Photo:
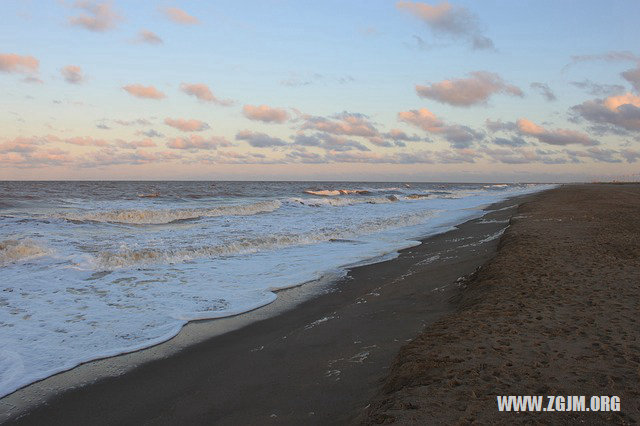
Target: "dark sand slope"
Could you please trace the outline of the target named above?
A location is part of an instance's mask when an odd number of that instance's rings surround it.
[[[500,243],[498,255],[481,269],[462,294],[458,311],[428,326],[424,332],[400,351],[383,388],[360,419],[366,423],[414,423],[425,424],[478,422],[486,424],[541,423],[637,423],[640,416],[640,185],[585,185],[564,187],[541,194],[522,206]],[[496,395],[521,395],[618,395],[621,399],[621,413],[498,413]]]
[[[478,220],[471,221],[450,232],[427,239],[422,245],[402,251],[397,259],[353,269],[345,279],[333,286],[333,290],[282,314],[196,345],[173,356],[143,365],[126,374],[65,392],[17,420],[20,424],[342,424],[352,421],[374,396],[400,347],[419,333],[428,324],[451,312],[454,306],[448,301],[457,291],[456,281],[462,276],[471,273],[495,254],[500,233],[515,210],[516,201],[508,201],[494,208],[512,207],[488,213],[486,217],[495,221],[488,223]]]

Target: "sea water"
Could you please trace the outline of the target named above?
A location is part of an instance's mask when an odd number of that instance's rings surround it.
[[[416,239],[445,230],[472,217],[480,217],[482,207],[505,198],[546,189],[548,185],[518,184],[377,183],[249,182],[0,182],[0,396],[7,395],[20,387],[91,360],[141,349],[172,338],[189,320],[226,317],[249,311],[275,301],[277,290],[317,280],[328,274],[340,274],[347,266],[389,255],[417,243]]]

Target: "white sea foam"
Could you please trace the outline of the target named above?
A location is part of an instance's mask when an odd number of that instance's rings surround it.
[[[371,234],[398,227],[415,225],[434,215],[434,211],[424,211],[410,215],[376,220],[358,224],[357,228],[339,228],[319,230],[314,232],[295,234],[275,234],[254,238],[243,238],[224,244],[175,249],[153,248],[136,248],[122,247],[119,251],[113,252],[107,251],[99,253],[89,262],[91,267],[100,270],[104,269],[108,270],[160,263],[170,264],[183,262],[197,259],[244,254],[248,254],[293,246],[306,245],[335,241],[354,243],[359,236]]]
[[[399,198],[393,195],[388,196],[368,197],[340,197],[310,198],[290,198],[291,202],[315,207],[330,206],[339,207],[360,204],[379,204],[395,202],[399,200]]]
[[[8,240],[0,241],[0,267],[11,263],[34,258],[46,255],[49,252],[43,247],[34,241],[29,239],[24,239],[20,240]]]
[[[412,184],[410,189],[392,185],[366,184],[354,189],[318,194],[304,193],[311,185],[302,183],[214,183],[208,182],[134,183],[130,182],[90,183],[13,184],[0,182],[3,201],[14,207],[0,215],[0,265],[2,269],[0,307],[0,397],[24,385],[91,360],[148,347],[173,337],[187,321],[240,314],[271,302],[277,297],[274,291],[332,276],[344,276],[347,267],[393,258],[400,249],[418,244],[416,238],[450,229],[454,225],[479,216],[481,207],[520,193],[536,191],[545,187],[484,188],[480,185]],[[149,224],[154,226],[106,226],[102,223]],[[158,197],[137,197],[158,192]],[[317,190],[335,191],[328,185]],[[205,218],[184,223],[180,220]],[[411,194],[428,195],[414,198]]]
[[[302,192],[310,195],[323,196],[331,196],[348,195],[357,194],[364,195],[372,193],[370,190],[360,189],[339,189],[335,190],[306,190]]]
[[[232,205],[224,205],[208,208],[180,209],[126,209],[106,211],[75,213],[68,213],[60,216],[64,219],[78,221],[87,221],[106,222],[130,224],[164,224],[176,221],[206,217],[229,216],[241,216],[272,212],[278,209],[281,205],[280,201],[275,200],[271,201],[265,201],[248,204]]]

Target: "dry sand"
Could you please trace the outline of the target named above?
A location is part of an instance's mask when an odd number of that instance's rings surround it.
[[[498,255],[481,269],[460,296],[457,311],[428,326],[418,337],[401,349],[383,386],[369,407],[358,420],[363,423],[442,424],[505,424],[536,423],[635,424],[640,418],[640,185],[577,185],[563,187],[534,196],[531,201],[521,205],[500,243]],[[621,411],[617,413],[499,413],[495,395],[586,395],[618,395],[621,399]]]

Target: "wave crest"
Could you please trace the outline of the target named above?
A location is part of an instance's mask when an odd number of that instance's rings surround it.
[[[165,224],[180,220],[195,219],[203,217],[232,216],[246,216],[255,214],[272,212],[278,209],[282,205],[278,200],[272,201],[265,201],[241,205],[228,205],[209,208],[183,209],[169,209],[159,210],[145,209],[115,210],[100,212],[66,214],[61,217],[68,220],[104,222],[131,224]]]
[[[334,207],[348,206],[359,204],[381,204],[394,202],[399,200],[397,196],[391,195],[383,197],[368,197],[364,198],[342,197],[335,198],[331,197],[315,198],[293,198],[289,200],[293,202],[313,207],[335,206]]]
[[[47,250],[28,238],[23,240],[8,240],[0,241],[0,266],[5,266],[11,263],[32,258],[43,256],[47,254]]]
[[[328,197],[328,196],[351,195],[355,194],[360,195],[366,195],[371,193],[371,191],[367,190],[340,189],[335,190],[304,190],[303,192],[310,195],[323,196]]]

